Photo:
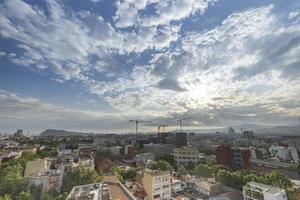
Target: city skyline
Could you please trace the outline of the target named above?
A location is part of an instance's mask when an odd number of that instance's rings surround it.
[[[46,129],[61,129],[94,132],[134,132],[134,124],[127,121],[136,119],[151,121],[151,125],[142,126],[141,131],[157,131],[156,124],[166,123],[178,128],[176,118],[193,118],[183,123],[187,128],[191,129],[239,126],[244,124],[277,125],[298,124],[300,109],[300,2],[290,0],[286,1],[279,1],[183,0],[175,0],[107,1],[103,0],[75,1],[58,1],[54,0],[38,1],[5,0],[0,3],[0,122],[1,132],[13,132],[18,128],[40,132]]]

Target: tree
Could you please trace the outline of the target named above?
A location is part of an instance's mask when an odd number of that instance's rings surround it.
[[[181,175],[184,175],[186,171],[184,166],[183,165],[179,165],[178,169],[178,173]]]
[[[6,194],[7,195],[1,196],[0,195],[0,200],[12,200],[11,196]]]
[[[75,167],[77,168],[73,168],[67,172],[63,179],[62,187],[62,191],[65,192],[70,192],[74,186],[95,183],[99,182],[101,179],[99,175],[97,174],[95,170],[90,171],[80,167]]]
[[[172,172],[174,170],[171,164],[164,160],[160,160],[157,162],[158,166],[158,167],[160,170]]]
[[[213,168],[205,164],[200,164],[196,166],[194,170],[194,174],[199,177],[212,177],[213,172]]]
[[[25,188],[25,185],[23,181],[23,175],[22,177],[23,168],[21,167],[22,166],[18,164],[16,165],[9,166],[1,170],[0,175],[0,195],[10,194],[13,198],[16,195]]]
[[[34,194],[29,190],[25,190],[27,191],[23,191],[17,195],[16,200],[30,200],[35,199],[34,196]]]

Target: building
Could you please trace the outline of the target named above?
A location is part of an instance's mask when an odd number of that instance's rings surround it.
[[[250,150],[242,148],[233,148],[230,153],[231,161],[231,167],[235,169],[247,169],[251,168],[251,154]]]
[[[221,145],[216,148],[216,159],[217,163],[226,166],[231,167],[235,169],[243,169],[241,168],[247,169],[251,168],[251,151],[247,149],[243,148],[231,148],[227,146]]]
[[[109,196],[105,185],[101,183],[94,183],[96,184],[92,184],[77,186],[73,187],[67,198],[67,200],[78,200],[82,199],[95,200],[100,200],[109,199],[104,197]]]
[[[16,137],[22,137],[23,135],[23,130],[22,129],[18,129],[16,133],[13,135]]]
[[[24,177],[34,176],[38,173],[50,171],[51,161],[50,159],[37,159],[33,161],[28,161],[26,164],[25,170],[24,173]]]
[[[155,157],[161,157],[165,155],[171,155],[169,154],[173,153],[174,145],[168,144],[145,144],[143,148],[144,148],[144,152],[148,152],[153,153]]]
[[[167,144],[167,139],[171,137],[173,137],[174,134],[170,132],[158,132],[157,135],[158,140],[160,144]]]
[[[173,177],[172,176],[170,180],[171,182],[171,188],[172,194],[176,194],[182,191],[183,191],[183,186],[182,188],[181,182],[180,180]]]
[[[269,150],[270,154],[272,157],[276,157],[285,162],[292,162],[299,163],[299,156],[296,148],[292,147],[280,146],[272,146],[268,148],[270,149]]]
[[[230,135],[235,134],[235,129],[234,131],[233,127],[229,127],[228,130],[228,134],[232,134]]]
[[[185,132],[176,132],[175,136],[176,140],[175,138],[175,143],[176,147],[180,147],[188,145],[187,144],[187,133]]]
[[[249,139],[254,139],[255,138],[254,133],[253,131],[247,130],[245,131],[243,131],[243,137]]]
[[[195,180],[193,186],[194,184],[194,189],[201,194],[208,197],[209,196],[217,195],[218,194],[222,192],[222,184],[218,182],[216,182],[214,178],[211,178],[207,179],[197,179]]]
[[[266,159],[270,157],[270,156],[267,150],[262,148],[250,147],[249,149],[251,153],[251,158],[254,159]]]
[[[180,164],[187,165],[190,163],[198,163],[200,161],[200,157],[199,150],[195,147],[187,146],[186,146],[179,148],[175,148],[173,152],[174,158],[175,161],[178,166]]]
[[[221,145],[217,147],[215,151],[216,156],[216,160],[218,164],[230,167],[231,165],[230,148],[230,147],[223,145]]]
[[[143,185],[148,197],[148,200],[166,200],[171,199],[171,187],[170,176],[169,172],[163,171],[146,169],[144,172],[142,180]]]
[[[244,200],[288,200],[286,192],[284,189],[277,188],[272,186],[263,184],[261,183],[254,182],[251,182],[247,183],[243,188],[243,192]]]
[[[24,172],[24,176],[27,186],[29,186],[33,185],[41,189],[42,192],[47,192],[54,189],[55,190],[59,191],[61,186],[64,172],[64,168],[65,167],[61,166],[56,169],[50,169],[52,161],[51,159],[38,159],[34,161],[29,161],[26,163],[26,167]]]
[[[153,161],[154,161],[154,154],[149,152],[150,153],[141,153],[136,155],[133,159],[137,165],[141,165],[139,164],[147,166],[149,164]]]

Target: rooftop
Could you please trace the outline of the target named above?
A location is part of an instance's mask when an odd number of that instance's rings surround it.
[[[247,183],[246,187],[250,188],[250,189],[259,191],[260,192],[267,192],[275,195],[276,194],[281,192],[285,190],[280,188],[279,188],[264,184],[251,181],[252,182]]]
[[[97,183],[95,184],[91,184],[79,186],[75,186],[70,193],[67,198],[67,200],[102,200],[102,183]]]

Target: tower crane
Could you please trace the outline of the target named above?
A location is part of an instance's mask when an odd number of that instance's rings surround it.
[[[138,129],[138,127],[139,123],[146,122],[150,122],[150,121],[136,120],[129,120],[129,122],[134,122],[136,126],[136,143],[137,143]]]
[[[187,120],[193,119],[191,118],[180,118],[182,119],[177,119],[177,120],[179,123],[180,129],[181,134],[182,132],[182,121]]]

